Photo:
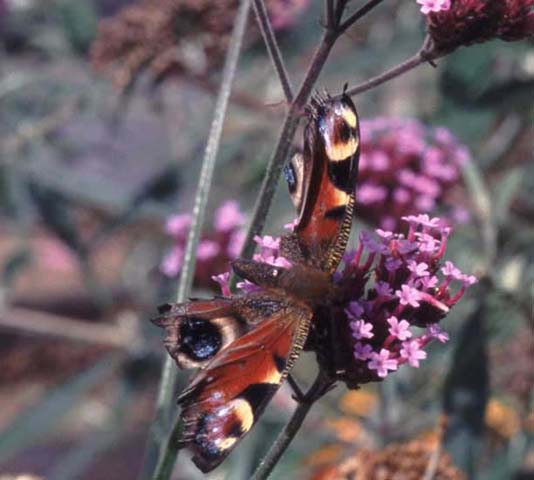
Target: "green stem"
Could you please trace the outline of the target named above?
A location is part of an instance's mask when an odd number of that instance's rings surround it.
[[[177,292],[177,303],[185,301],[192,286],[196,261],[196,252],[202,226],[205,216],[208,197],[212,182],[215,163],[220,143],[221,135],[233,81],[235,77],[243,39],[245,32],[250,9],[251,0],[241,0],[237,13],[226,57],[222,75],[222,80],[216,102],[213,118],[205,151],[192,214],[192,220],[184,255],[184,259]],[[169,450],[169,444],[161,445],[162,434],[170,422],[177,374],[177,370],[172,359],[167,355],[163,366],[156,406],[156,415],[153,424],[153,434],[157,435],[156,444],[160,444],[159,453],[159,460],[155,478],[168,478],[168,476],[158,476],[164,465],[174,464],[177,452]],[[178,430],[175,424],[173,431]]]

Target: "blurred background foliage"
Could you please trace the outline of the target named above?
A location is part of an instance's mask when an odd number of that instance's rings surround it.
[[[94,52],[99,25],[132,4],[130,0],[0,0],[0,444],[0,475],[30,474],[46,479],[133,478],[143,471],[143,454],[154,403],[163,350],[159,333],[148,321],[157,304],[173,299],[175,282],[161,273],[160,264],[174,244],[164,225],[170,215],[190,212],[219,76],[220,59],[210,49],[199,53],[198,28],[182,32],[184,22],[174,25],[176,36],[192,36],[186,55],[156,71],[144,59],[126,82]],[[460,478],[457,467],[470,478],[525,479],[534,476],[533,411],[534,359],[534,170],[533,153],[534,43],[491,42],[462,49],[437,62],[437,68],[426,65],[355,98],[361,117],[413,117],[430,125],[446,127],[472,153],[454,198],[468,211],[468,220],[455,226],[447,256],[464,270],[483,277],[442,325],[451,333],[451,344],[434,346],[422,368],[400,372],[379,385],[348,393],[339,387],[316,406],[274,474],[273,478],[353,478],[359,465],[379,465],[409,441],[415,451],[433,452],[444,436],[435,432],[443,411],[449,416],[443,444],[452,457],[442,458],[445,478]],[[250,213],[282,118],[286,102],[252,20],[225,126],[210,202],[213,211],[226,200],[237,199],[245,213]],[[346,81],[352,86],[394,65],[416,52],[424,36],[424,22],[414,1],[389,0],[339,39],[319,83],[336,94]],[[278,38],[294,84],[300,80],[320,35],[321,2],[309,1],[279,21]],[[289,390],[283,388],[253,433],[212,478],[247,478],[294,406]],[[278,235],[295,214],[282,183],[264,232]],[[177,479],[201,478],[183,454],[174,472]],[[311,362],[301,361],[294,375],[306,384]],[[203,282],[195,287],[195,297],[216,290],[216,285]],[[206,22],[216,39],[222,38],[224,26]],[[203,54],[205,62],[193,68],[183,60]],[[344,477],[333,466],[348,465]],[[142,15],[139,24],[151,25]]]

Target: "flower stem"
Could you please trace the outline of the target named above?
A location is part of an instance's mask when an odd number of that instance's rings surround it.
[[[253,6],[257,22],[262,34],[265,45],[268,51],[281,84],[285,98],[288,103],[291,103],[293,99],[293,92],[291,82],[276,39],[267,11],[264,0],[253,0]]]
[[[284,453],[299,430],[308,413],[315,402],[331,389],[334,384],[334,380],[326,375],[324,371],[320,370],[315,381],[308,391],[299,402],[290,420],[282,430],[267,454],[262,460],[250,480],[265,480],[270,474]]]
[[[208,196],[211,186],[214,168],[219,146],[232,85],[237,70],[237,66],[250,8],[251,0],[241,0],[237,13],[224,65],[221,84],[217,98],[207,143],[204,154],[192,215],[192,222],[185,250],[184,260],[177,291],[177,302],[184,302],[192,286],[196,261],[196,252],[205,215]],[[152,428],[152,435],[159,446],[159,461],[156,473],[161,470],[163,463],[168,463],[171,454],[173,465],[176,458],[176,451],[169,451],[169,445],[163,445],[161,441],[162,433],[167,430],[167,426],[170,422],[177,374],[177,370],[171,357],[167,356],[163,365],[156,406],[156,413]],[[169,478],[169,476],[157,476],[153,478]],[[173,432],[178,428],[175,424]]]
[[[431,62],[442,55],[432,50],[431,42],[430,44],[427,36],[422,47],[417,53],[408,59],[392,68],[358,85],[348,88],[346,92],[349,96],[353,96],[362,93],[378,86],[409,71],[426,62]]]

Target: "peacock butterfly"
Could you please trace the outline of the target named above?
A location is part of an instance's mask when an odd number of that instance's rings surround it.
[[[346,248],[351,228],[360,143],[358,115],[351,99],[343,93],[339,98],[315,94],[307,108],[303,151],[295,155],[285,169],[290,194],[298,214],[293,232],[282,237],[280,251],[292,264],[288,269],[256,261],[239,259],[231,264],[236,274],[260,287],[258,291],[206,300],[193,300],[187,303],[162,305],[153,322],[166,330],[165,347],[180,368],[200,368],[179,397],[184,428],[179,447],[191,448],[194,463],[205,473],[219,465],[251,429],[290,371],[314,328],[315,313],[329,304],[337,293],[332,277]]]

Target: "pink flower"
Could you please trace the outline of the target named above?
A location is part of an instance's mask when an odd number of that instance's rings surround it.
[[[458,206],[450,193],[461,180],[460,168],[469,158],[466,148],[461,145],[448,130],[442,127],[432,128],[412,119],[400,118],[379,118],[361,121],[362,149],[360,159],[358,184],[356,190],[356,215],[374,223],[384,229],[397,229],[402,216],[426,213],[438,207],[450,213],[449,218],[452,222],[452,209]],[[445,8],[450,4],[450,0],[435,0],[424,4],[426,8]]]
[[[218,231],[226,232],[242,226],[245,221],[245,216],[240,210],[238,202],[234,200],[230,200],[223,203],[215,212],[214,225],[215,229]]]
[[[449,9],[451,5],[451,0],[416,0],[421,6],[421,12],[426,15],[432,12],[436,12],[445,11]]]
[[[223,273],[218,275],[212,276],[212,279],[219,284],[223,296],[230,296],[231,294],[229,283],[230,276],[230,272],[225,272]]]
[[[373,325],[362,320],[356,320],[352,322],[351,321],[350,325],[353,332],[353,337],[357,339],[371,338],[375,335],[372,333]]]
[[[172,215],[167,221],[165,226],[165,230],[169,235],[178,236],[183,236],[187,235],[189,229],[192,222],[191,215],[187,214],[179,214],[177,215]]]
[[[245,232],[238,230],[231,234],[228,243],[226,251],[230,259],[235,259],[240,255],[245,239]]]
[[[277,252],[280,246],[280,238],[275,238],[271,236],[267,235],[263,237],[256,235],[253,240],[264,250],[269,250],[275,253]]]
[[[401,290],[397,290],[395,293],[396,296],[399,297],[401,305],[409,305],[413,307],[420,307],[419,300],[421,299],[421,295],[418,290],[407,285],[402,285]]]
[[[398,366],[397,360],[390,358],[390,354],[389,350],[381,349],[380,353],[372,352],[371,355],[371,359],[368,363],[368,368],[372,370],[376,370],[377,375],[381,378],[385,378],[388,374],[388,370],[393,371],[397,370]]]
[[[390,326],[389,331],[391,335],[402,341],[406,340],[412,336],[412,333],[409,331],[410,323],[403,319],[399,322],[396,316],[392,316],[386,320]]]
[[[213,228],[202,233],[197,249],[197,262],[195,272],[194,285],[206,288],[213,288],[213,282],[212,278],[214,274],[228,268],[229,263],[239,255],[244,239],[244,233],[241,229],[241,225],[244,221],[244,217],[240,210],[237,202],[233,200],[225,201],[215,212],[213,222]],[[191,216],[187,214],[178,214],[170,217],[166,223],[165,230],[171,236],[174,243],[170,251],[162,260],[160,266],[160,271],[164,276],[175,277],[179,274],[182,267],[184,252],[191,223]]]
[[[411,367],[419,368],[419,361],[427,358],[426,352],[420,348],[420,343],[416,340],[412,340],[403,342],[400,354],[403,359],[407,360]]]
[[[220,247],[218,243],[214,241],[208,240],[202,240],[199,244],[197,250],[197,257],[199,261],[209,260],[217,256],[220,251]]]
[[[462,297],[469,286],[476,279],[459,271],[452,263],[442,263],[451,229],[443,225],[440,219],[424,215],[406,217],[409,227],[407,234],[401,234],[379,230],[374,238],[369,234],[361,234],[359,244],[355,250],[345,256],[342,270],[334,277],[339,289],[348,294],[344,310],[344,329],[352,335],[347,341],[340,337],[340,349],[346,342],[355,363],[347,365],[343,378],[351,385],[374,381],[385,376],[402,364],[417,367],[426,356],[424,349],[432,340],[447,341],[448,336],[437,324]],[[426,332],[416,337],[415,327],[427,328]],[[461,279],[461,283],[451,281],[451,272]],[[364,360],[369,360],[365,367],[361,367]]]
[[[170,251],[164,258],[160,266],[160,270],[163,274],[167,276],[172,277],[176,276],[180,272],[183,260],[184,253],[182,249],[177,246]]]
[[[428,269],[428,265],[424,262],[420,263],[416,263],[414,260],[410,260],[409,262],[408,260],[408,268],[413,275],[417,277],[424,277],[429,275]]]

